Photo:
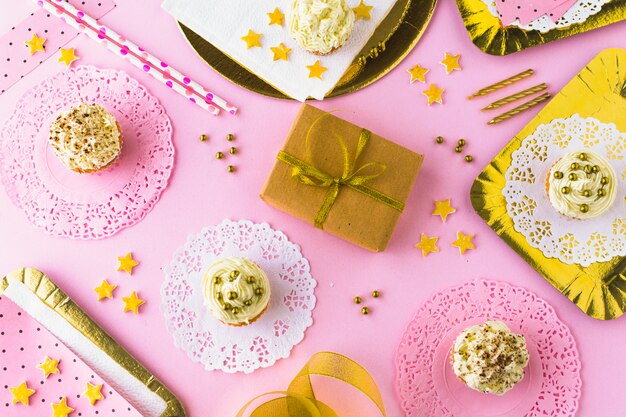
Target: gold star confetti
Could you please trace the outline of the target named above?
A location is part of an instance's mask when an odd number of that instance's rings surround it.
[[[415,245],[415,247],[422,250],[422,255],[425,256],[432,252],[439,252],[439,248],[436,246],[437,240],[438,242],[438,237],[429,237],[423,233],[421,235],[421,241]]]
[[[242,39],[246,44],[247,49],[249,49],[253,47],[261,47],[261,44],[260,39],[262,35],[263,34],[258,34],[252,31],[253,30],[248,30],[248,34],[245,36],[241,37],[241,41]]]
[[[309,74],[308,78],[317,78],[321,80],[322,79],[322,75],[327,69],[327,68],[321,65],[318,59],[313,65],[311,65],[305,67],[309,70]]]
[[[457,232],[457,240],[452,243],[452,246],[458,247],[460,251],[460,254],[465,254],[463,253],[467,250],[473,249],[475,248],[471,240],[474,236],[475,235],[464,235],[461,231]]]
[[[436,208],[432,213],[432,215],[439,215],[444,223],[445,223],[448,215],[456,212],[456,209],[450,206],[451,200],[449,199],[442,201],[435,201]]]
[[[273,12],[267,14],[270,20],[269,25],[278,24],[276,25],[282,26],[283,24],[283,20],[285,16],[277,7]]]
[[[65,67],[70,67],[73,61],[74,61],[80,58],[79,56],[75,55],[75,51],[74,48],[70,48],[66,49],[62,48],[59,50],[61,51],[61,55],[58,60],[58,62],[62,62],[67,66]]]
[[[415,81],[419,81],[423,83],[425,83],[425,75],[429,72],[428,68],[421,67],[418,63],[415,66],[407,70],[411,75],[410,83],[414,83]]]
[[[99,400],[103,399],[103,396],[101,392],[102,385],[93,385],[89,383],[86,383],[87,389],[84,394],[88,399],[91,405],[93,406]]]
[[[429,88],[428,89],[423,91],[422,94],[424,94],[428,99],[428,104],[429,106],[435,102],[442,104],[443,104],[442,95],[444,91],[444,89],[443,88],[439,88],[434,84],[430,84]]]
[[[60,360],[56,359],[52,359],[46,356],[42,364],[37,365],[37,368],[41,369],[44,373],[44,378],[46,378],[51,374],[59,374],[58,364]]]
[[[440,63],[445,66],[446,72],[448,74],[455,70],[461,70],[461,67],[459,63],[460,55],[453,55],[446,52],[444,58]]]
[[[29,388],[26,382],[24,381],[17,387],[8,387],[9,391],[11,392],[13,396],[12,400],[12,404],[21,403],[27,406],[29,405],[29,397],[35,393],[35,390]]]
[[[62,397],[61,401],[57,404],[52,403],[53,412],[53,416],[51,417],[66,417],[70,414],[74,412],[74,409],[68,406],[67,403],[67,399],[66,397]]]
[[[32,55],[39,51],[45,51],[44,43],[46,42],[46,38],[40,37],[39,38],[37,34],[33,34],[33,35],[30,41],[26,41],[25,43],[30,49],[30,55]]]
[[[292,49],[287,47],[282,43],[281,42],[278,46],[270,48],[274,55],[273,56],[273,61],[282,60],[288,61],[288,55],[291,50]]]
[[[129,297],[122,297],[123,302],[124,300],[125,305],[123,310],[124,312],[131,311],[134,313],[132,314],[138,314],[138,307],[145,303],[145,301],[139,298],[134,290]]]
[[[373,10],[373,6],[368,6],[364,4],[363,0],[361,0],[358,6],[352,9],[354,12],[356,16],[356,20],[363,19],[367,19],[368,21],[371,17],[370,12],[372,8]]]
[[[120,271],[125,271],[130,275],[132,275],[133,268],[139,264],[139,262],[135,261],[132,256],[132,252],[128,252],[124,257],[118,257],[119,265],[117,270]]]
[[[106,280],[102,280],[102,282],[99,286],[94,288],[94,290],[98,295],[98,301],[101,301],[103,299],[108,298],[112,298],[113,296],[113,290],[118,286],[110,284],[109,284],[107,280],[105,279]]]

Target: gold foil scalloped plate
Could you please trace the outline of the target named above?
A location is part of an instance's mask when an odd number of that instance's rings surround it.
[[[503,27],[499,18],[492,15],[487,6],[482,0],[457,0],[457,5],[468,33],[473,43],[484,52],[493,55],[505,55],[520,51],[524,49],[582,33],[621,21],[626,19],[626,0],[613,0],[602,6],[602,10],[581,23],[571,25],[564,28],[556,28],[544,33],[534,30],[529,31],[513,26]]]
[[[372,36],[334,88],[325,97],[336,97],[360,90],[381,78],[398,65],[417,43],[427,26],[432,16],[437,0],[398,0],[389,13],[377,28]],[[223,76],[238,85],[257,93],[276,98],[290,99],[287,96],[241,65],[190,29],[179,22],[183,34],[191,46],[205,62]]]
[[[31,268],[23,268],[12,272],[0,280],[0,295],[6,292],[10,285],[21,283],[45,306],[49,308],[81,333],[81,334],[147,388],[163,400],[166,406],[160,417],[185,417],[185,412],[179,400],[158,380],[103,330],[75,303],[63,292],[42,272]],[[89,358],[82,358],[89,365]]]
[[[541,112],[516,135],[481,173],[472,185],[470,196],[474,209],[501,238],[552,285],[589,316],[603,321],[620,317],[626,310],[626,257],[615,257],[607,262],[598,262],[586,267],[575,264],[566,264],[555,258],[548,258],[538,249],[531,246],[523,235],[515,230],[513,222],[507,211],[503,189],[506,183],[505,174],[512,161],[512,153],[520,147],[523,139],[535,131],[539,125],[546,124],[557,118],[568,117],[576,113],[583,117],[593,117],[605,123],[614,123],[619,131],[626,132],[626,49],[607,49],[599,54],[558,93]],[[618,200],[614,204],[625,204]]]

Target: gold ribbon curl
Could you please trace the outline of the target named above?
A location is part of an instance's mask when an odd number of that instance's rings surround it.
[[[366,185],[366,183],[382,175],[387,169],[387,165],[376,162],[368,162],[355,169],[361,154],[367,145],[371,137],[371,132],[366,129],[362,129],[359,138],[354,158],[350,158],[350,154],[344,140],[339,136],[335,134],[343,154],[343,174],[338,178],[322,171],[315,166],[281,150],[276,158],[292,167],[292,178],[304,185],[328,188],[325,198],[314,220],[315,227],[322,229],[324,224],[337,197],[341,186],[346,186],[396,210],[402,212],[404,208],[404,203]],[[305,142],[308,142],[313,127],[324,117],[329,114],[325,114],[316,119],[308,130]],[[366,173],[368,169],[373,172]]]
[[[382,397],[375,382],[369,373],[360,365],[346,356],[332,352],[318,352],[312,356],[302,369],[290,383],[287,391],[274,391],[262,394],[254,398],[244,405],[236,417],[242,417],[250,405],[261,397],[271,395],[283,395],[265,402],[252,411],[249,417],[338,417],[337,413],[327,405],[316,398],[310,378],[312,374],[329,377],[342,381],[354,387],[366,395],[377,407],[384,417],[386,416]]]

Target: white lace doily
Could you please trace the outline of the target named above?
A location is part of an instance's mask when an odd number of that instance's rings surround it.
[[[524,235],[531,246],[539,249],[547,258],[557,258],[565,263],[586,266],[596,262],[605,262],[616,256],[626,256],[626,207],[624,200],[626,193],[626,134],[618,131],[613,123],[602,123],[593,117],[583,118],[576,114],[564,119],[555,119],[548,124],[538,126],[536,130],[522,141],[520,148],[512,153],[512,162],[505,175],[506,183],[503,193],[507,203],[507,211],[514,223],[515,230]],[[571,219],[558,213],[552,206],[546,193],[546,179],[552,165],[567,152],[589,149],[605,157],[614,169],[618,178],[617,195],[614,203],[609,210],[598,217],[586,220]]]
[[[308,261],[302,256],[299,246],[291,242],[282,232],[273,230],[267,223],[255,224],[246,220],[236,221],[224,220],[221,224],[204,228],[201,232],[188,237],[186,244],[176,252],[171,262],[165,269],[165,280],[161,288],[162,302],[161,308],[164,314],[167,328],[173,336],[176,345],[184,350],[193,361],[202,363],[207,370],[219,369],[229,373],[240,372],[250,373],[259,368],[272,366],[277,359],[288,357],[292,348],[303,339],[306,328],[312,324],[312,311],[316,302],[314,291],[317,282],[312,278]],[[216,259],[230,256],[242,256],[255,261],[266,273],[270,281],[271,289],[270,305],[267,310],[259,319],[247,326],[235,327],[226,325],[218,321],[204,306],[201,288],[201,281],[205,271]]]
[[[536,30],[544,33],[557,28],[564,28],[577,23],[581,23],[585,21],[590,17],[598,13],[606,3],[612,0],[578,0],[561,18],[554,22],[547,16],[542,16],[526,25],[519,24],[519,20],[511,24],[526,30]],[[493,16],[499,17],[495,0],[482,0],[488,7]]]

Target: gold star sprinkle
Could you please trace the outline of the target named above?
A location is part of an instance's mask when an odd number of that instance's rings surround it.
[[[91,405],[93,406],[99,400],[103,399],[103,396],[101,392],[102,385],[93,385],[89,383],[86,383],[87,389],[84,394],[88,399]]]
[[[369,20],[371,17],[370,12],[372,8],[373,10],[373,6],[368,6],[364,4],[363,0],[361,0],[358,6],[352,9],[354,12],[357,20],[361,19],[365,19]]]
[[[428,99],[428,105],[430,105],[435,102],[442,104],[443,104],[442,95],[444,91],[444,89],[443,88],[439,88],[434,84],[430,84],[429,88],[428,89],[423,91],[422,94],[424,94]]]
[[[46,42],[46,38],[36,36],[38,35],[34,33],[30,41],[26,41],[25,43],[30,49],[30,55],[32,55],[39,51],[45,51],[44,43]]]
[[[269,25],[278,24],[276,25],[282,26],[283,24],[283,20],[285,16],[277,7],[273,12],[267,14],[270,20]]]
[[[262,35],[263,34],[258,34],[252,31],[253,30],[248,30],[248,34],[245,36],[241,37],[241,41],[242,39],[246,44],[247,49],[249,49],[253,47],[261,47],[261,44],[260,39]]]
[[[321,65],[318,59],[313,65],[311,65],[305,67],[309,70],[309,74],[308,78],[317,78],[321,80],[322,79],[322,75],[327,69],[327,68]]]
[[[128,252],[124,257],[118,257],[119,265],[117,270],[120,271],[124,271],[128,273],[130,275],[132,275],[133,268],[139,264],[139,262],[135,261],[132,256],[132,252]]]
[[[450,206],[451,199],[448,199],[443,201],[435,201],[436,208],[432,213],[432,215],[439,215],[444,223],[445,223],[448,215],[456,212],[456,209]]]
[[[421,241],[415,245],[415,247],[422,250],[422,255],[425,256],[432,252],[439,252],[439,248],[435,245],[438,240],[438,237],[429,237],[423,233],[421,235]]]
[[[57,404],[52,403],[53,412],[53,416],[51,417],[66,417],[70,414],[74,412],[74,409],[68,406],[67,403],[67,399],[66,397],[62,397],[61,401]]]
[[[270,48],[273,53],[273,61],[282,60],[288,61],[288,55],[291,50],[292,49],[287,47],[282,43],[281,42],[278,46]]]
[[[453,71],[456,70],[461,70],[461,67],[459,63],[460,55],[452,55],[446,52],[444,58],[440,63],[444,65],[446,70],[446,73],[449,74]]]
[[[452,243],[452,246],[458,247],[460,251],[460,254],[465,254],[463,253],[467,250],[473,249],[475,248],[471,240],[474,236],[475,235],[465,235],[461,232],[457,232],[457,240]]]
[[[73,61],[74,61],[80,58],[79,56],[75,55],[75,51],[74,48],[70,48],[66,49],[62,48],[59,50],[61,51],[61,55],[58,60],[58,62],[62,62],[67,66],[65,67],[70,67]]]
[[[56,359],[52,359],[46,356],[42,364],[37,365],[37,368],[41,369],[44,373],[44,378],[46,378],[51,374],[59,374],[58,364],[60,360]]]
[[[109,284],[107,280],[105,279],[106,280],[102,280],[102,282],[99,286],[94,288],[94,290],[98,295],[98,301],[101,301],[103,299],[108,298],[112,298],[113,296],[113,290],[118,286],[110,284]]]
[[[132,314],[138,314],[138,307],[145,303],[145,301],[139,298],[134,290],[129,297],[122,297],[123,302],[124,300],[125,305],[123,310],[124,312],[131,311],[134,313]]]
[[[35,393],[35,390],[29,388],[26,382],[24,381],[17,387],[8,387],[9,391],[11,392],[13,396],[12,400],[12,404],[21,403],[27,406],[29,405],[29,397]]]
[[[428,68],[421,67],[418,63],[415,66],[407,70],[411,75],[410,83],[414,83],[415,81],[419,81],[423,83],[425,83],[425,75],[429,72]]]

